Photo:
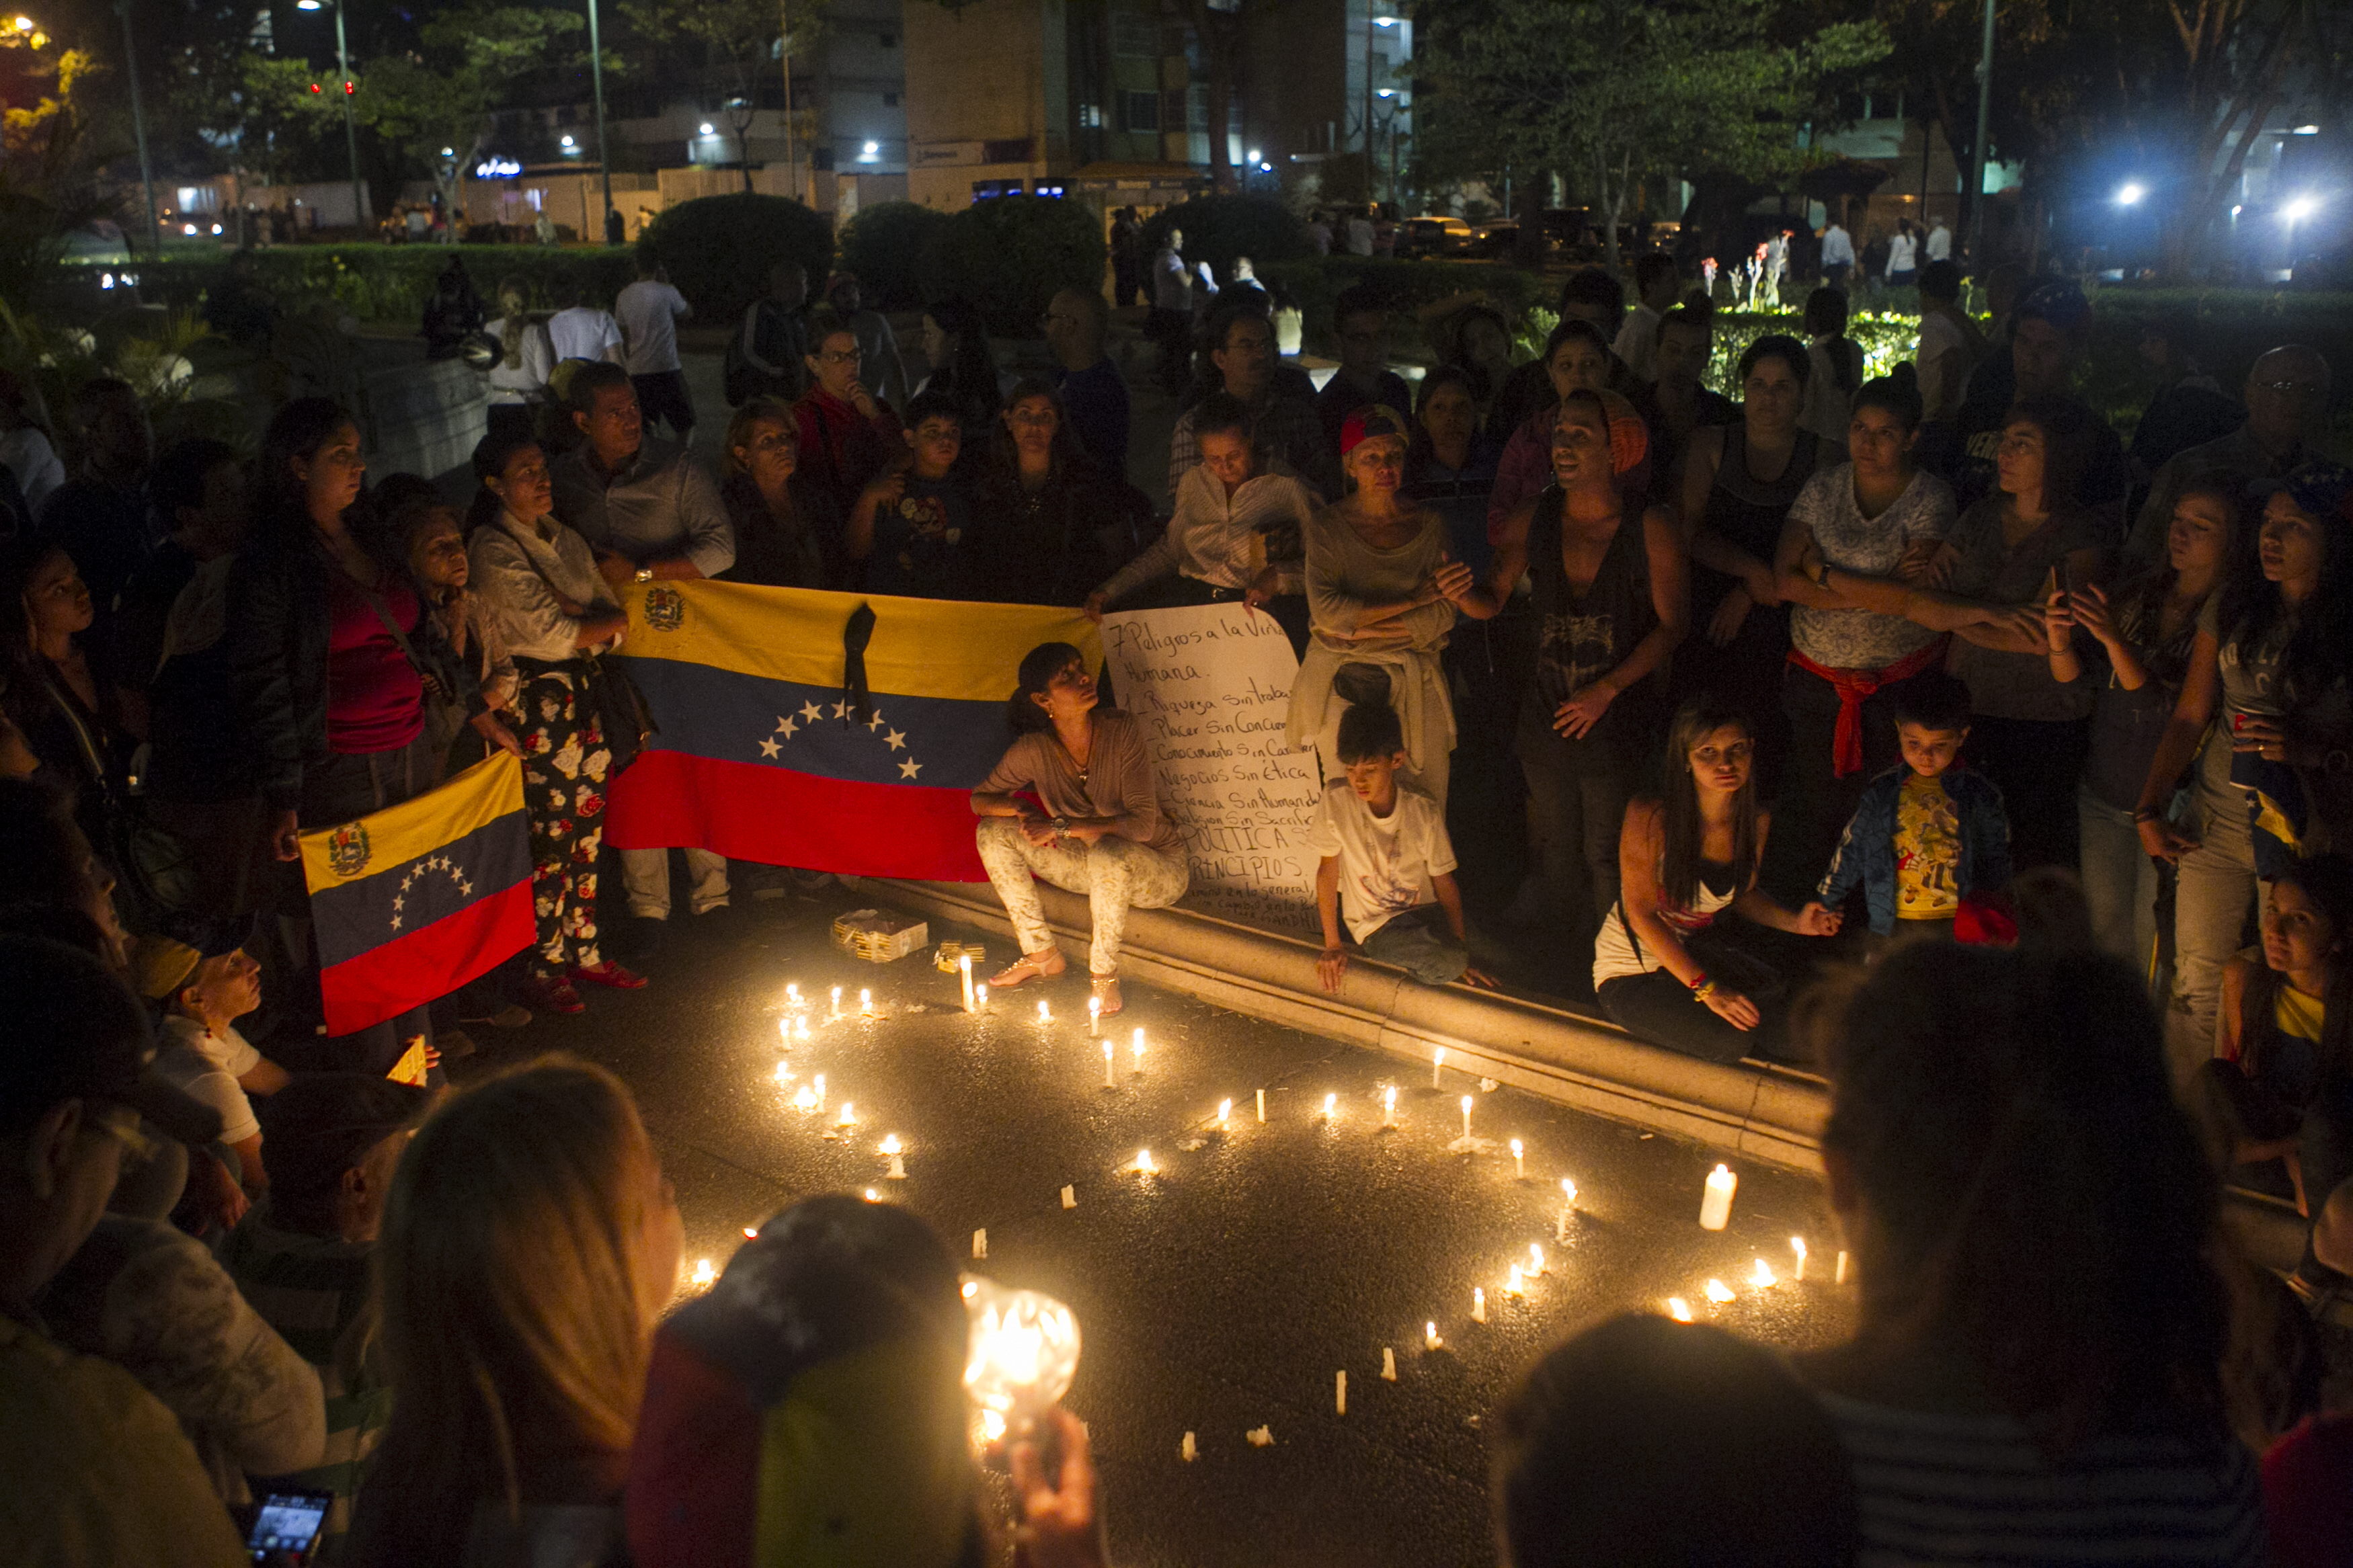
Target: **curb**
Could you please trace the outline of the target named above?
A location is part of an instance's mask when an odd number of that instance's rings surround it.
[[[1712,1063],[1652,1047],[1606,1023],[1507,993],[1419,985],[1399,969],[1353,957],[1338,995],[1323,994],[1314,974],[1318,950],[1305,942],[1180,909],[1130,910],[1123,972],[1232,1011],[1427,1066],[1441,1046],[1456,1079],[1476,1075],[1614,1121],[1692,1140],[1729,1153],[1815,1174],[1821,1173],[1820,1135],[1829,1110],[1827,1085],[1813,1074],[1768,1065]],[[919,909],[937,918],[1009,935],[1011,925],[989,885],[843,878],[845,886]],[[2304,1250],[2305,1226],[2290,1206],[2261,1194],[2226,1189],[2225,1218],[2251,1258],[2274,1269],[2292,1269]],[[1085,899],[1042,884],[1038,888],[1050,925],[1067,951],[1084,952],[1091,931]]]

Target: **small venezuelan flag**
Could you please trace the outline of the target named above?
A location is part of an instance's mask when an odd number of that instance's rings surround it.
[[[1040,642],[1068,641],[1096,663],[1102,652],[1097,628],[1075,610],[692,582],[658,584],[629,594],[626,663],[658,727],[638,758],[611,784],[605,837],[616,848],[696,847],[748,860],[849,874],[943,880],[983,880],[968,795],[988,774],[1014,737],[1005,713],[1021,658]]]
[[[532,851],[520,761],[501,751],[423,795],[340,826],[301,835],[302,860],[319,950],[325,1025],[332,1035],[353,1033],[448,994],[531,943],[535,935]]]

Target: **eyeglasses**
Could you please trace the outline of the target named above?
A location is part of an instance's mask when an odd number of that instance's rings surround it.
[[[2280,380],[2254,383],[2257,389],[2283,396],[2319,397],[2325,395],[2326,385],[2321,382],[2310,380]]]
[[[846,351],[827,351],[818,356],[821,363],[831,364],[857,363],[862,356],[860,350],[853,348]]]

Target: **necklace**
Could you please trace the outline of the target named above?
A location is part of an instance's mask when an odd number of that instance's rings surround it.
[[[1064,738],[1059,725],[1055,727],[1054,732],[1057,742],[1064,752],[1082,783],[1087,780],[1092,753],[1092,718],[1090,717],[1087,729],[1086,757],[1082,758]]]

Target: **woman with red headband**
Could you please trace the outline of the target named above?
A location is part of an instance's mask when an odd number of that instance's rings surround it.
[[[1461,600],[1465,614],[1489,619],[1508,603],[1523,573],[1532,575],[1537,631],[1534,670],[1518,721],[1516,746],[1529,790],[1530,824],[1546,890],[1568,919],[1567,952],[1587,953],[1601,920],[1619,900],[1619,833],[1640,765],[1655,752],[1664,716],[1664,667],[1686,630],[1689,568],[1679,529],[1668,509],[1647,505],[1629,479],[1648,458],[1648,432],[1630,403],[1615,393],[1575,389],[1563,397],[1551,434],[1552,482],[1509,515],[1500,532],[1491,581]],[[1566,979],[1580,991],[1590,984],[1573,963]]]
[[[1448,523],[1436,509],[1400,501],[1410,428],[1400,412],[1370,405],[1349,415],[1342,426],[1342,465],[1352,492],[1312,518],[1303,533],[1311,640],[1293,687],[1287,729],[1293,750],[1317,750],[1327,768],[1335,766],[1340,715],[1355,702],[1382,702],[1396,709],[1403,726],[1409,766],[1404,777],[1444,807],[1455,729],[1440,657],[1458,610],[1475,588],[1470,569],[1450,559]]]

